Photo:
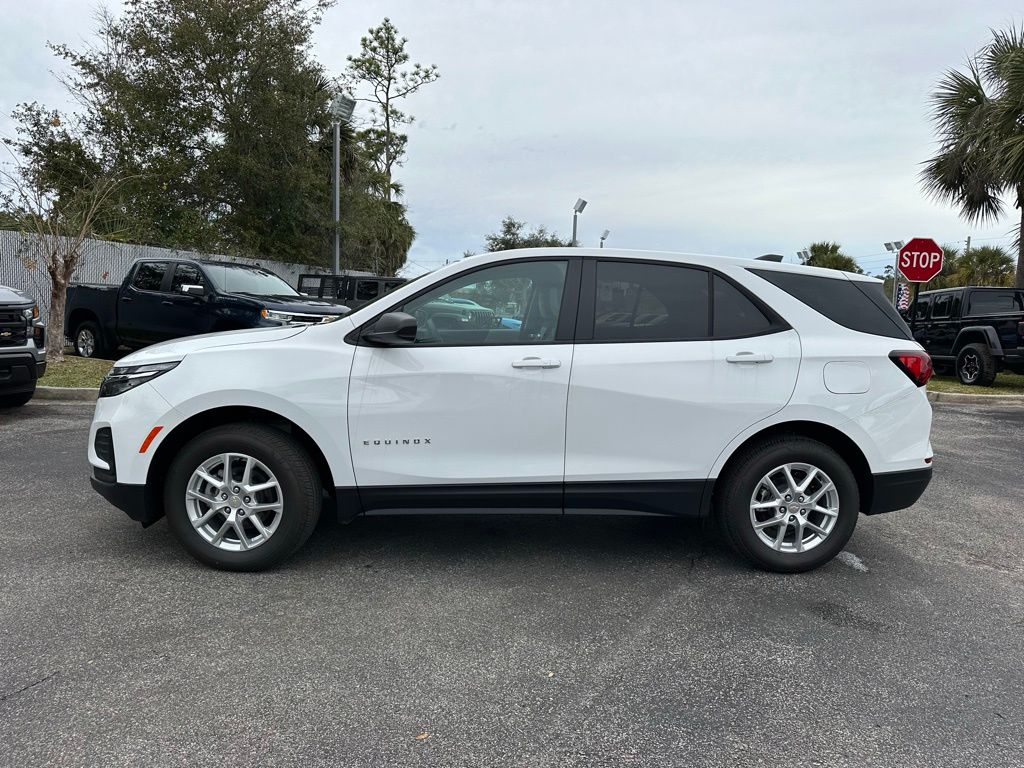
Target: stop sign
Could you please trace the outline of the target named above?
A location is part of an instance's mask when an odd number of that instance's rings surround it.
[[[900,273],[910,282],[926,282],[938,275],[942,268],[944,252],[940,246],[931,238],[913,238],[899,250],[897,262]]]

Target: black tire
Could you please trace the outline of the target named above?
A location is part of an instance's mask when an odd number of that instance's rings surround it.
[[[987,345],[979,343],[972,343],[964,346],[957,356],[956,369],[958,380],[965,385],[992,386],[995,381],[997,373],[996,362]]]
[[[164,489],[164,508],[172,532],[190,554],[198,560],[215,568],[237,571],[259,571],[273,567],[290,556],[304,544],[314,529],[320,516],[322,492],[321,483],[316,467],[305,449],[288,434],[272,428],[246,423],[237,423],[214,428],[196,437],[180,449],[169,469]],[[189,519],[185,498],[189,480],[200,464],[213,456],[227,452],[247,454],[265,465],[277,478],[282,491],[283,508],[277,530],[263,543],[247,551],[225,551],[207,541],[193,526]]]
[[[29,392],[4,395],[0,395],[0,408],[12,408],[24,406],[30,401],[34,394],[34,390]]]
[[[732,461],[727,471],[717,482],[715,509],[725,536],[738,554],[759,568],[780,573],[794,573],[812,570],[828,562],[843,549],[854,531],[860,508],[859,490],[854,474],[842,457],[826,445],[810,438],[794,435],[774,437],[747,448]],[[839,498],[839,514],[829,534],[813,548],[803,552],[785,552],[774,549],[758,537],[751,519],[751,501],[763,478],[774,469],[789,463],[807,463],[822,470],[834,483]]]
[[[102,358],[106,351],[98,324],[92,321],[85,321],[77,325],[74,331],[73,345],[76,355],[87,358]],[[90,337],[94,343],[90,346],[87,342]]]

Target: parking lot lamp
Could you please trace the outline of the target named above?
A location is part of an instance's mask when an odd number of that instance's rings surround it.
[[[577,223],[578,215],[583,212],[588,202],[582,198],[578,198],[573,208],[574,212],[572,226],[572,237],[571,244],[573,247],[577,246]]]
[[[332,101],[329,108],[333,121],[333,151],[332,174],[333,187],[332,196],[334,231],[333,256],[333,274],[338,276],[340,269],[340,130],[342,121],[347,123],[352,117],[356,103],[354,99],[342,93],[338,93]]]
[[[611,232],[607,229],[605,229],[600,236],[600,240],[599,247],[603,249],[605,241]]]
[[[894,267],[892,293],[891,297],[893,305],[896,306],[897,289],[897,285],[899,281],[898,258],[898,254],[900,250],[904,245],[904,241],[893,241],[884,243],[884,245],[887,251],[894,254]]]

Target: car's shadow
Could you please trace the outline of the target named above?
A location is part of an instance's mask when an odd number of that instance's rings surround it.
[[[565,562],[569,560],[628,563],[665,561],[689,567],[710,559],[727,567],[737,566],[735,558],[712,528],[696,520],[659,517],[527,515],[445,515],[441,514],[358,518],[349,524],[339,524],[331,519],[323,519],[306,546],[291,560],[298,567],[313,567],[339,559],[356,559],[370,566],[385,559],[448,564],[455,562],[471,565],[475,561],[494,565],[527,562],[536,565],[546,560]]]

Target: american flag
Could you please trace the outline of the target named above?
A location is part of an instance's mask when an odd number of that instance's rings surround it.
[[[896,305],[898,310],[905,311],[909,308],[911,298],[909,285],[905,283],[899,283],[897,286],[897,300]]]

